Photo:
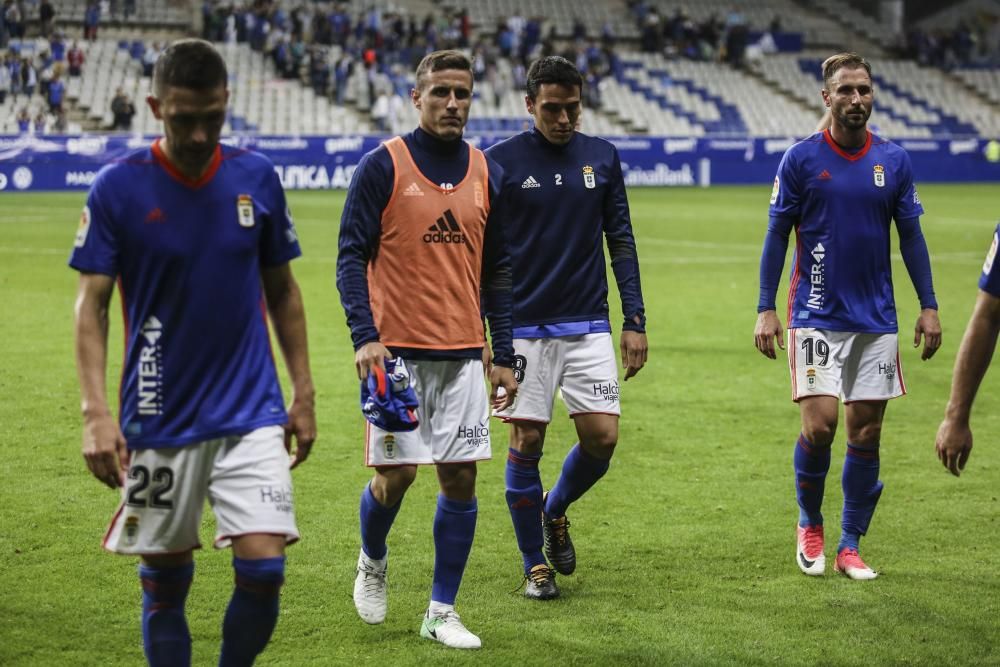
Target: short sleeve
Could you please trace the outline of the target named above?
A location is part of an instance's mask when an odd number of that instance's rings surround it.
[[[119,274],[119,245],[118,228],[113,218],[113,208],[106,202],[108,194],[114,191],[114,187],[108,185],[108,171],[104,171],[96,180],[89,191],[86,203],[82,210],[68,265],[79,272],[97,273],[115,277]]]
[[[260,261],[263,266],[278,266],[302,255],[292,216],[278,175],[268,163],[268,173],[264,180],[261,203],[265,209],[264,225],[260,242]]]

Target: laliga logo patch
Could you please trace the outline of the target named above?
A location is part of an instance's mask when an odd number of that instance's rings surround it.
[[[777,175],[775,178],[773,187],[770,199],[770,204],[773,205],[775,204],[778,198],[780,189],[780,183],[779,178]]]
[[[393,434],[387,433],[384,439],[384,451],[386,459],[395,459],[396,453],[395,438]]]
[[[806,372],[807,380],[807,384],[810,389],[814,389],[816,382],[816,370],[812,368],[808,368]]]
[[[873,169],[874,183],[876,186],[881,188],[885,186],[885,179],[884,168],[881,164],[876,164]]]
[[[588,189],[594,189],[596,186],[596,180],[593,167],[587,165],[582,168],[585,186]]]
[[[82,211],[78,229],[75,236],[74,245],[76,248],[80,248],[84,246],[86,241],[90,225],[91,216],[90,215],[89,207],[85,206]]]
[[[247,228],[252,228],[255,223],[253,209],[253,204],[252,197],[246,194],[242,194],[238,196],[237,206],[238,220],[240,226]]]

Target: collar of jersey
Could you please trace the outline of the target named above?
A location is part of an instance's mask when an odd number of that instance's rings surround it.
[[[866,141],[862,148],[854,154],[849,153],[839,146],[833,138],[830,130],[828,127],[823,133],[824,139],[833,151],[842,157],[850,161],[854,161],[858,160],[867,154],[872,144],[872,133],[866,130]]]
[[[161,137],[153,142],[151,149],[154,157],[163,169],[173,178],[190,189],[198,189],[210,182],[218,170],[222,160],[221,145],[217,145],[208,168],[198,179],[192,179],[186,176],[172,164],[160,146]]]

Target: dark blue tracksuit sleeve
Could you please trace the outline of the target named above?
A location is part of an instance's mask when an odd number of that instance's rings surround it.
[[[390,198],[394,176],[391,158],[383,145],[363,157],[355,170],[348,192],[341,220],[336,271],[336,281],[355,350],[366,343],[379,340],[379,335],[374,322],[370,304],[367,277],[367,268],[370,261],[377,253],[381,231],[381,216]]]
[[[630,218],[630,214],[622,171],[617,149],[613,149],[609,187],[604,202],[604,230],[606,237],[613,271],[617,284],[621,300],[624,319],[623,329],[645,333],[645,315],[640,280],[638,258]],[[634,320],[638,315],[639,323]]]
[[[482,283],[483,306],[491,334],[494,365],[512,367],[514,359],[512,324],[512,310],[513,306],[511,262],[503,222],[504,197],[501,167],[488,158],[489,174],[489,192],[491,208],[485,231],[484,240]]]

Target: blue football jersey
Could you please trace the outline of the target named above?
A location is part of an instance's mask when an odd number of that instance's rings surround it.
[[[788,327],[810,327],[864,333],[896,333],[897,319],[893,294],[890,253],[890,221],[917,218],[924,212],[915,189],[909,156],[898,146],[869,132],[866,144],[854,154],[841,150],[827,131],[815,134],[789,148],[781,160],[771,196],[770,216],[792,218],[796,232],[796,244],[791,272]]]
[[[499,202],[512,262],[514,337],[523,338],[563,336],[610,331],[607,276],[604,247],[605,236],[621,298],[626,329],[644,331],[644,313],[637,255],[620,161],[616,148],[608,141],[576,132],[567,145],[553,145],[535,128],[494,145],[484,152],[502,166],[505,197]],[[632,321],[637,315],[643,324]]]
[[[171,447],[250,431],[258,427],[285,423],[287,416],[270,346],[260,268],[284,264],[301,253],[279,180],[269,159],[259,154],[220,146],[207,173],[194,183],[175,170],[155,144],[105,168],[98,174],[88,196],[69,263],[77,271],[103,274],[117,278],[125,325],[125,353],[120,391],[119,419],[129,447]]]
[[[1000,224],[998,224],[994,232],[992,242],[984,263],[982,272],[979,282],[979,288],[996,297],[1000,298],[1000,268],[997,268],[996,256],[1000,242]]]

